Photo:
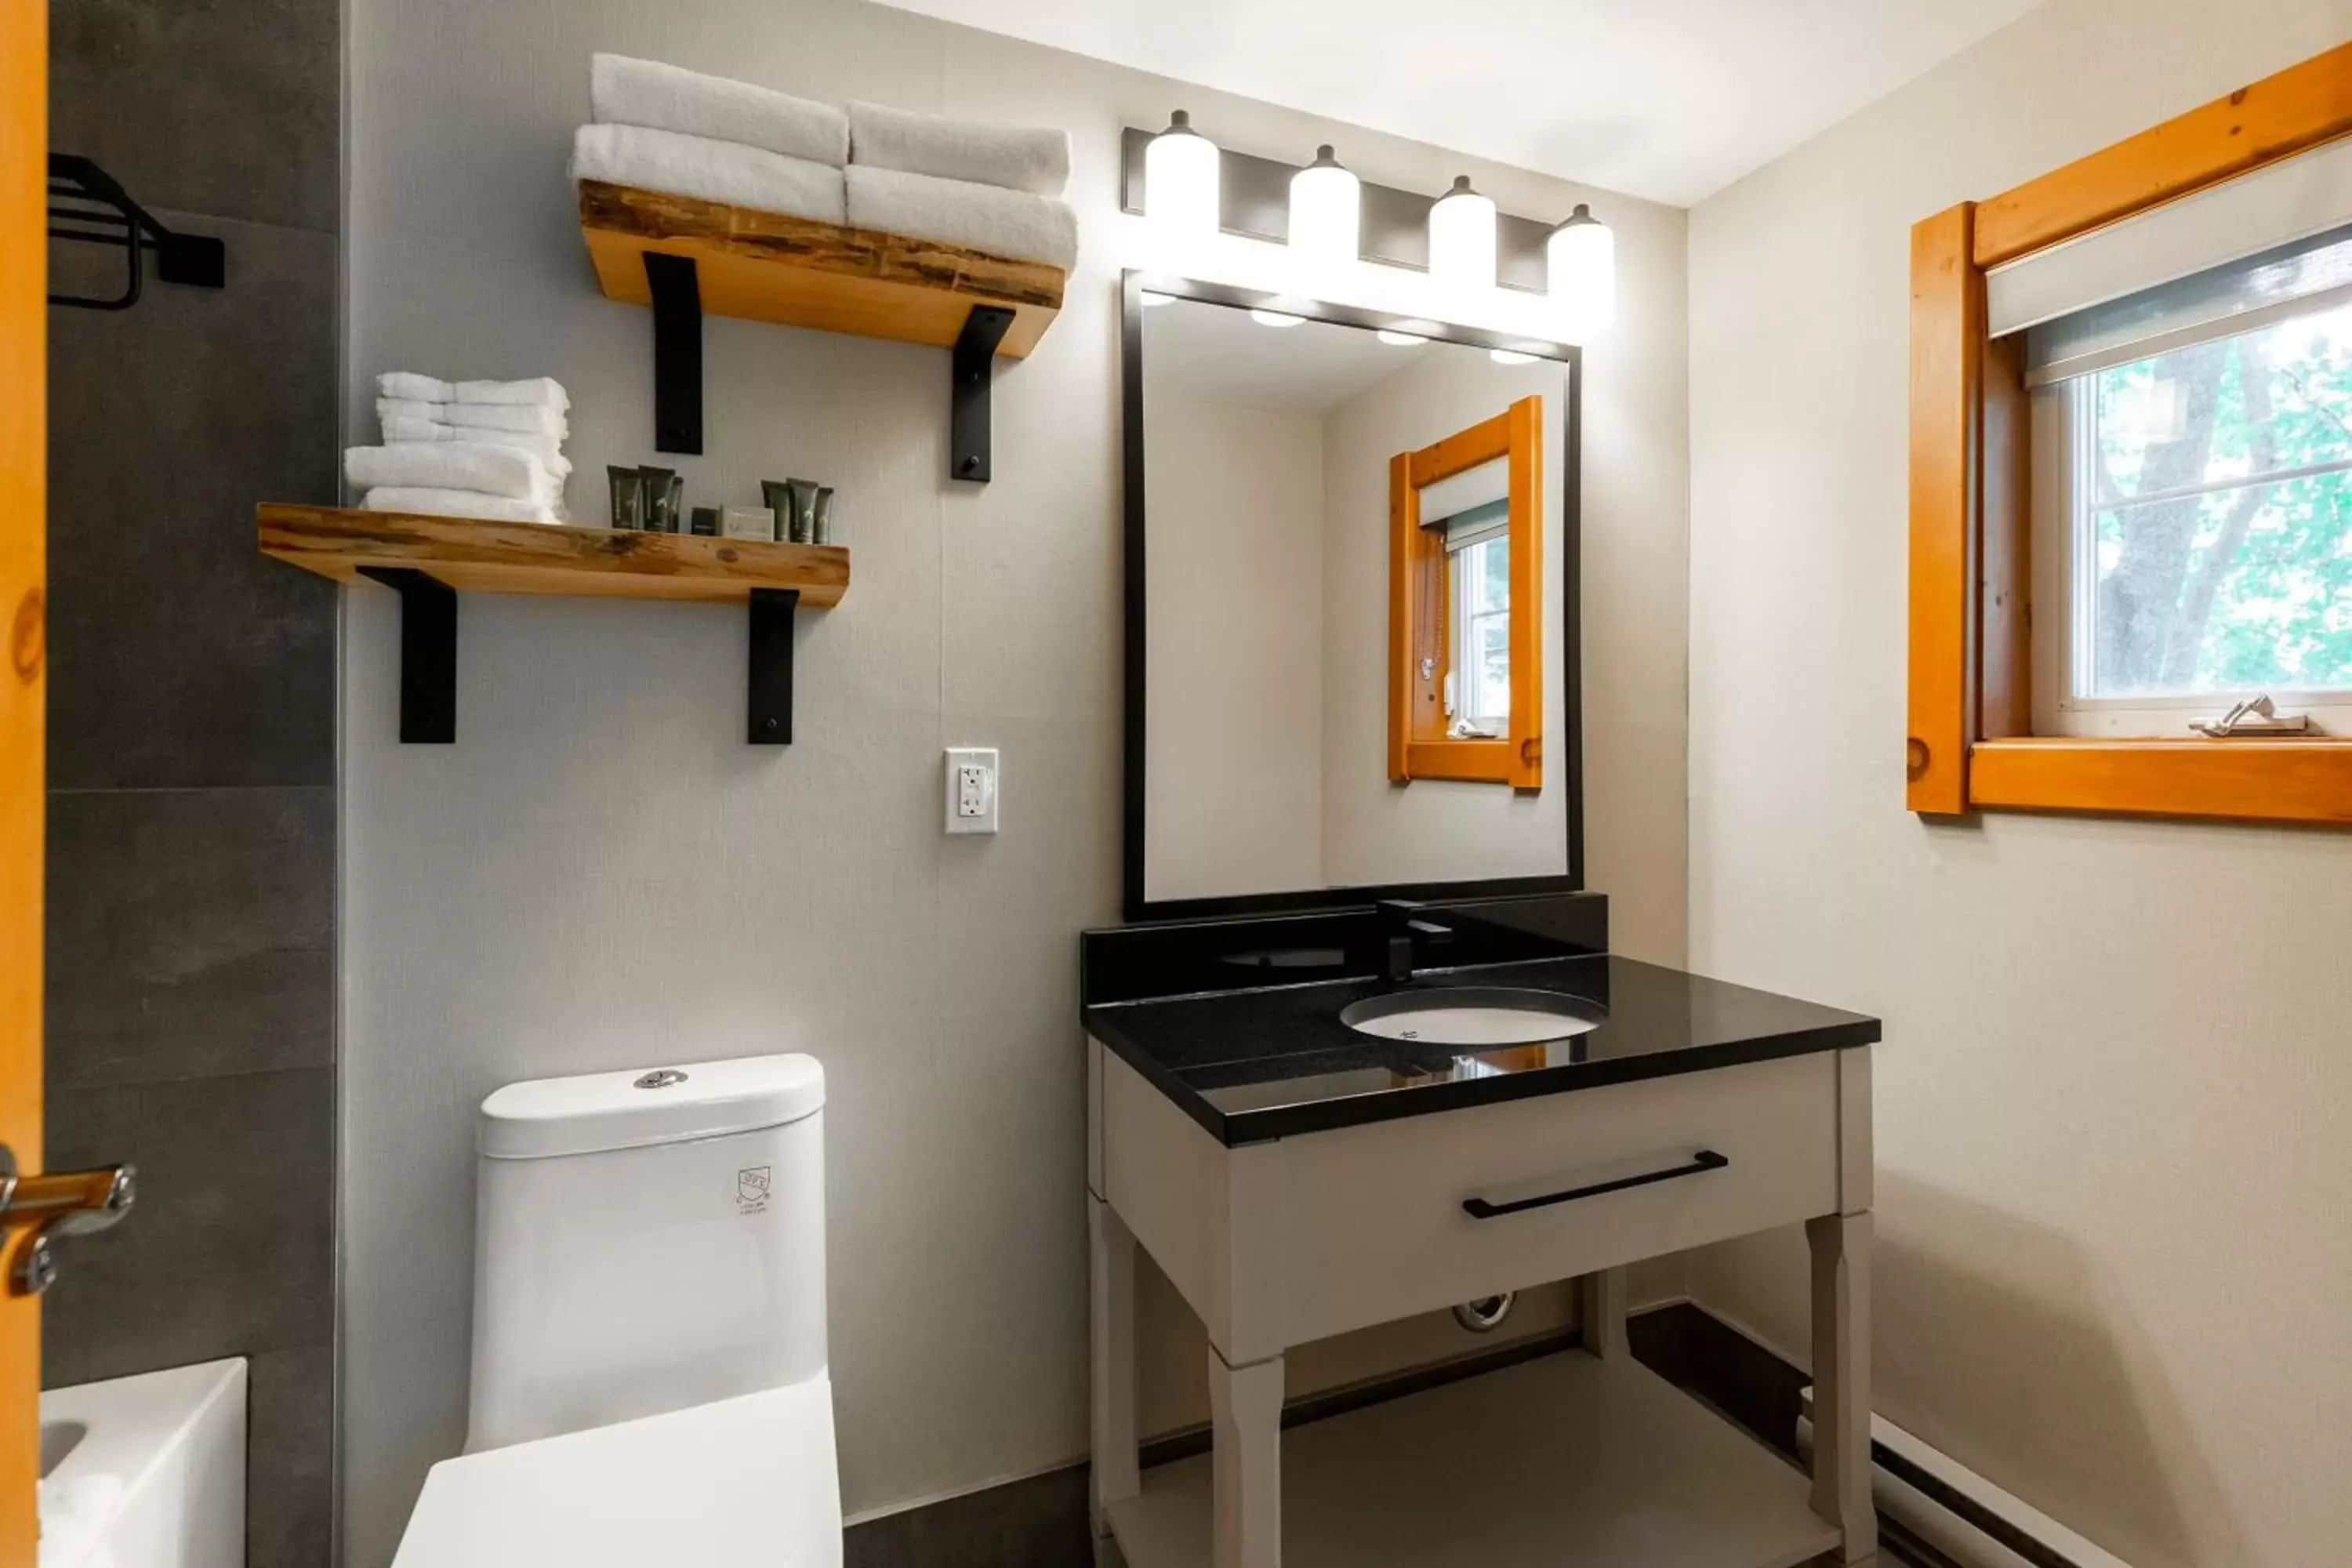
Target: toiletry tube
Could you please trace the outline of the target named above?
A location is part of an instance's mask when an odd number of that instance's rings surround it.
[[[638,531],[644,529],[646,491],[643,473],[636,468],[614,465],[608,468],[611,494],[613,529],[620,531]]]
[[[817,544],[829,544],[832,541],[832,507],[835,492],[831,487],[819,486],[814,497],[811,514],[810,542]]]
[[[646,496],[645,500],[644,528],[649,531],[675,533],[678,527],[677,505],[682,495],[683,480],[670,468],[644,465],[638,470],[644,479]]]
[[[691,510],[689,532],[694,536],[715,537],[720,534],[720,510],[713,507],[696,507]]]
[[[799,479],[787,479],[787,493],[791,503],[789,541],[798,543],[811,542],[814,503],[820,487],[814,481]]]
[[[788,541],[793,537],[791,528],[791,505],[787,480],[761,480],[761,485],[763,499],[772,516],[774,527],[772,536],[776,541]]]
[[[722,537],[747,540],[773,540],[775,521],[772,513],[766,507],[729,507],[724,509],[721,524]]]

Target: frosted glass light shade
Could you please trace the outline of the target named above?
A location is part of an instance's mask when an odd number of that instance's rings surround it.
[[[1613,322],[1616,302],[1613,232],[1591,215],[1588,205],[1579,203],[1569,217],[1552,231],[1547,242],[1547,289],[1555,306],[1570,324],[1581,330],[1599,330]]]
[[[1496,209],[1494,201],[1472,189],[1467,175],[1456,176],[1452,188],[1431,207],[1429,217],[1429,270],[1433,279],[1450,288],[1489,289],[1496,281]]]
[[[1294,174],[1289,185],[1288,243],[1297,262],[1314,270],[1344,268],[1360,259],[1361,208],[1360,184],[1357,176],[1337,162],[1332,145],[1318,146],[1316,162]]]
[[[1215,144],[1191,127],[1188,111],[1174,111],[1169,127],[1152,138],[1145,149],[1146,218],[1156,231],[1171,238],[1195,241],[1215,236],[1221,227],[1220,155]]]

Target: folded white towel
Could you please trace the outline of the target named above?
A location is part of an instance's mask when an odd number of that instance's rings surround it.
[[[1058,197],[1066,190],[1072,160],[1069,132],[1056,129],[1029,129],[957,121],[853,101],[848,111],[852,163]]]
[[[413,372],[384,372],[377,377],[380,395],[390,400],[500,405],[542,405],[562,412],[568,410],[569,397],[564,388],[551,378],[542,377],[514,381],[478,380],[451,383]]]
[[[841,109],[727,78],[707,75],[668,64],[599,52],[592,57],[591,112],[595,122],[637,126],[740,143],[838,168],[849,160],[849,121]]]
[[[568,422],[561,411],[541,405],[455,404],[379,397],[375,406],[380,420],[400,417],[422,419],[467,427],[541,435],[560,442],[568,437]]]
[[[540,434],[490,429],[450,424],[436,419],[394,416],[382,420],[383,440],[388,444],[423,442],[474,441],[488,445],[509,447],[536,455],[558,479],[566,478],[572,472],[571,460],[562,453],[557,439]]]
[[[562,485],[537,456],[510,447],[471,442],[399,442],[382,446],[352,447],[345,454],[345,476],[353,486],[368,490],[380,487],[416,487],[479,491],[488,495],[521,499],[551,507],[561,502]]]
[[[997,187],[853,163],[845,172],[848,220],[853,226],[949,242],[1003,258],[1044,261],[1066,269],[1074,264],[1077,250],[1076,219],[1070,205],[1055,199]]]
[[[562,521],[555,507],[527,500],[489,495],[477,491],[427,487],[386,487],[372,488],[362,499],[362,509],[383,511],[554,524]]]
[[[845,221],[844,175],[839,168],[744,144],[630,125],[598,124],[578,128],[570,172],[573,180],[597,180],[835,224]]]

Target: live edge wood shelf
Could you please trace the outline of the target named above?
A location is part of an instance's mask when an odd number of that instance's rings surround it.
[[[847,548],[603,530],[283,504],[257,508],[257,537],[261,552],[341,583],[375,582],[400,591],[404,602],[400,737],[405,743],[454,742],[457,592],[633,598],[746,605],[750,628],[747,742],[782,745],[792,741],[793,629],[798,609],[833,607],[849,586],[850,553]]]
[[[577,185],[582,230],[604,293],[614,300],[652,307],[655,317],[656,444],[664,452],[701,452],[701,318],[705,312],[951,349],[950,477],[982,483],[990,478],[990,388],[993,357],[1026,358],[1059,312],[1066,282],[1066,270],[1045,263],[1003,258],[947,243],[856,228],[587,179]]]

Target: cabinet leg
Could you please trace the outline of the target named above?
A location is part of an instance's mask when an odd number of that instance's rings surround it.
[[[1284,1359],[1279,1356],[1241,1367],[1228,1366],[1213,1346],[1207,1352],[1213,1420],[1213,1545],[1212,1568],[1277,1568],[1280,1561],[1280,1422],[1284,1391]]]
[[[1601,1359],[1614,1359],[1627,1355],[1627,1272],[1622,1266],[1578,1277],[1575,1282],[1580,1338],[1587,1352]]]
[[[1089,1196],[1091,1283],[1091,1518],[1097,1537],[1109,1534],[1108,1507],[1139,1492],[1139,1442],[1135,1400],[1135,1238],[1107,1202]]]
[[[1814,1396],[1812,1507],[1843,1531],[1840,1560],[1850,1564],[1866,1562],[1876,1551],[1876,1524],[1872,1491],[1870,1364],[1870,1253],[1873,1231],[1872,1215],[1865,1214],[1823,1216],[1806,1222],[1811,1261]]]

